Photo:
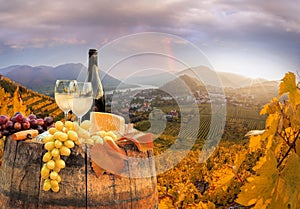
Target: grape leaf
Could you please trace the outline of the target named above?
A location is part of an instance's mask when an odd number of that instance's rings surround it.
[[[279,88],[279,96],[283,95],[284,93],[293,92],[297,89],[296,83],[296,79],[295,75],[291,72],[287,73],[286,72],[285,76],[281,81]]]
[[[250,135],[249,146],[250,152],[254,152],[255,151],[261,147],[261,135],[252,135],[251,137]]]
[[[276,186],[275,191],[272,197],[272,200],[268,208],[277,209],[287,208],[292,209],[296,209],[300,207],[299,202],[300,189],[299,185],[300,179],[300,174],[299,170],[300,166],[300,159],[295,153],[288,157],[288,159],[286,165],[282,172],[280,173],[279,180]]]
[[[234,165],[235,167],[234,166],[234,171],[237,172],[244,161],[246,157],[247,152],[246,152],[243,150],[236,154],[236,159],[235,157]]]
[[[267,119],[266,122],[266,128],[269,135],[274,135],[277,131],[278,124],[280,117],[278,113],[273,113],[275,114],[270,114]]]
[[[201,201],[196,205],[194,206],[196,207],[189,207],[187,208],[196,209],[215,209],[215,206],[212,202],[204,203]]]
[[[253,131],[249,131],[245,136],[250,136],[249,144],[249,148],[250,152],[254,152],[261,148],[262,142],[268,139],[267,147],[270,148],[272,144],[273,135],[271,134],[270,136],[270,130],[251,130]],[[267,127],[270,129],[271,126],[275,126],[272,124],[271,125]],[[271,123],[271,119],[269,122]],[[272,129],[274,129],[273,127]]]
[[[289,100],[283,100],[282,102],[277,98],[273,98],[270,103],[264,106],[261,111],[261,114],[268,114],[266,122],[266,130],[261,136],[251,136],[249,145],[250,151],[256,151],[263,141],[267,138],[267,142],[264,147],[266,151],[265,154],[257,163],[253,168],[256,174],[248,178],[246,184],[241,188],[241,192],[238,196],[236,202],[246,206],[250,206],[254,209],[281,209],[286,208],[293,209],[300,208],[300,187],[299,189],[300,175],[298,169],[300,166],[300,144],[297,139],[300,126],[300,92],[296,84],[296,78],[294,74],[289,71],[281,81],[279,88],[279,97],[287,92]],[[289,153],[292,149],[293,144],[296,139],[296,153]],[[284,151],[287,145],[289,147],[288,152]],[[284,156],[281,160],[280,158],[283,153]],[[280,137],[276,137],[277,133]],[[283,164],[278,168],[279,164]]]
[[[300,105],[298,106],[297,107],[295,111],[295,114],[292,114],[290,117],[291,122],[291,126],[296,128],[299,129],[300,129]]]
[[[168,196],[165,197],[161,199],[160,199],[158,208],[161,209],[176,209],[176,207],[174,205],[172,198],[171,198]]]
[[[269,137],[268,135],[266,147],[267,150],[271,148],[273,144],[273,140],[274,136],[272,135],[270,135]]]
[[[300,168],[300,159],[296,154],[292,154],[288,159],[285,167],[280,174],[276,167],[277,165],[276,159],[272,152],[268,152],[266,156],[261,159],[261,165],[256,168],[258,176],[251,177],[251,181],[242,187],[242,192],[238,196],[237,203],[247,206],[254,205],[253,209],[262,209],[260,208],[277,209],[287,208],[294,209],[299,208],[298,202],[299,202],[300,189],[298,185],[300,181],[300,174],[297,168]]]
[[[269,109],[269,104],[265,104],[263,108],[261,109],[260,114],[260,115],[264,115],[268,113]]]
[[[257,173],[259,175],[252,177],[252,181],[248,183],[241,188],[241,192],[238,196],[236,202],[242,205],[249,206],[255,204],[259,201],[263,200],[263,203],[271,197],[274,192],[273,187],[274,189],[274,187],[278,181],[278,177],[277,162],[275,157],[272,152],[267,152],[266,156],[263,157],[259,160],[260,166],[256,167]]]
[[[287,73],[286,73],[284,78],[281,81],[279,88],[279,96],[283,95],[285,93],[289,93],[289,99],[292,105],[296,106],[300,104],[300,93],[297,87],[296,83],[296,79],[295,74],[294,74],[291,72]]]
[[[269,105],[268,112],[266,113],[271,114],[272,114],[276,113],[281,112],[281,104],[279,102],[278,98],[274,97],[274,99],[273,97],[270,104]]]
[[[212,174],[212,188],[216,189],[217,188],[221,188],[225,191],[230,182],[235,176],[235,172],[234,174],[233,169],[225,165],[221,168],[219,169],[214,171]]]
[[[186,196],[184,192],[182,192],[178,195],[177,200],[175,204],[178,205],[180,205],[182,201],[183,202],[184,201]]]
[[[297,91],[291,92],[290,91],[289,98],[289,99],[291,103],[292,105],[293,103],[294,107],[300,104],[300,93],[298,89],[295,90]]]
[[[257,163],[253,168],[254,171],[256,171],[260,169],[260,168],[264,166],[264,165],[267,161],[267,156],[263,156],[265,157],[261,157]]]
[[[265,201],[262,199],[264,198],[261,198],[256,202],[255,207],[251,208],[254,209],[252,208],[257,209],[267,209],[269,204],[270,204],[271,200],[272,199],[268,199]]]

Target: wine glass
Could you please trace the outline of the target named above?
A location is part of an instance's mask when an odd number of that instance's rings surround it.
[[[73,103],[72,108],[71,106],[73,112],[78,118],[78,123],[80,126],[82,117],[89,111],[93,103],[93,94],[92,83],[90,82],[77,82],[75,93],[73,99]]]
[[[55,91],[54,89],[55,95],[55,100],[59,108],[64,112],[66,122],[68,119],[68,113],[71,109],[72,105],[73,96],[76,88],[77,82],[76,80],[57,80],[55,86]]]

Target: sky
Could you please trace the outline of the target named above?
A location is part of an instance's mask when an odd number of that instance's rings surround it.
[[[87,1],[77,0],[52,1],[32,0],[0,0],[0,68],[15,65],[24,64],[33,66],[46,65],[55,66],[66,63],[81,63],[87,66],[87,53],[89,48],[105,49],[103,54],[99,54],[100,63],[112,59],[121,51],[131,50],[135,47],[139,48],[138,53],[144,52],[153,46],[153,40],[157,40],[157,36],[147,39],[147,32],[158,33],[158,37],[168,41],[157,43],[156,50],[160,49],[169,56],[179,56],[188,57],[192,60],[199,60],[199,56],[186,49],[196,47],[216,70],[236,73],[254,78],[281,79],[286,71],[300,72],[300,0],[290,0],[265,1],[257,0],[167,0],[163,1],[155,0],[129,0],[125,1],[117,0],[91,0]],[[115,48],[106,46],[111,46],[116,43]],[[131,44],[125,46],[124,42]],[[180,40],[181,46],[177,47]],[[193,65],[193,61],[187,64]],[[146,65],[150,69],[152,65]],[[171,61],[167,59],[170,66]],[[129,42],[127,37],[131,37]],[[120,44],[117,40],[122,40]],[[133,62],[136,66],[138,62]]]

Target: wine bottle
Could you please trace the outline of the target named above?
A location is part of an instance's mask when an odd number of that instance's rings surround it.
[[[92,111],[101,112],[105,112],[105,97],[103,88],[99,74],[98,65],[98,53],[97,49],[89,49],[88,56],[89,56],[88,75],[88,79],[87,81],[92,83],[94,96],[94,99]]]

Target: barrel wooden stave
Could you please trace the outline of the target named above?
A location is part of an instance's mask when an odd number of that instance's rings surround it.
[[[124,144],[119,144],[121,148],[125,151],[129,159],[125,164],[123,172],[117,175],[108,174],[97,177],[91,169],[90,166],[88,170],[90,174],[88,180],[88,190],[93,192],[89,192],[88,203],[89,208],[105,209],[124,208],[146,208],[157,208],[158,202],[157,196],[158,198],[156,183],[156,175],[151,176],[150,174],[155,174],[155,166],[152,159],[148,155],[153,155],[153,152],[139,152],[136,146],[132,143],[128,143]],[[98,195],[102,190],[104,195],[100,197]],[[133,174],[133,172],[142,174],[137,176]],[[103,182],[98,180],[104,178],[106,179]],[[144,159],[141,161],[134,159]],[[151,177],[144,177],[149,175]]]
[[[73,205],[75,209],[76,208],[86,208],[86,189],[85,161],[82,156],[77,156],[77,162],[76,166],[73,162],[72,166],[68,165],[69,160],[66,160],[66,167],[59,172],[60,177],[61,176],[62,180],[59,184],[60,188],[60,192],[56,193],[49,191],[46,192],[42,190],[44,181],[42,180],[40,184],[40,199],[39,204],[41,208],[52,209],[54,205],[57,208],[72,208]],[[70,156],[73,158],[75,156]]]
[[[35,181],[40,178],[40,166],[41,156],[37,153],[43,149],[39,145],[34,143],[29,147],[27,142],[22,141],[18,142],[8,139],[5,146],[8,147],[3,157],[3,162],[2,166],[0,170],[0,178],[1,186],[0,190],[3,201],[0,208],[37,208],[39,189],[39,181]]]
[[[150,151],[144,152],[138,152],[137,148],[129,147],[134,145],[130,145],[124,147],[128,156],[130,157],[128,161],[128,169],[130,173],[131,185],[130,183],[132,194],[132,208],[140,208],[147,209],[156,208],[158,204],[157,193],[156,180],[156,176],[152,174],[155,173],[155,166],[153,166],[153,159],[151,158],[154,154]]]
[[[157,208],[158,203],[156,183],[156,176],[141,178],[131,178],[130,172],[140,172],[142,175],[151,173],[155,173],[155,166],[153,160],[148,157],[154,155],[150,151],[143,153],[138,151],[132,147],[123,147],[127,153],[128,156],[133,157],[148,158],[142,162],[126,161],[124,170],[128,177],[121,177],[111,174],[104,174],[99,177],[97,177],[93,170],[89,161],[85,159],[85,153],[81,150],[77,150],[77,154],[72,153],[66,160],[66,168],[62,169],[59,174],[62,179],[60,186],[60,192],[56,193],[50,191],[46,192],[42,190],[43,186],[43,181],[40,175],[40,170],[43,164],[42,157],[45,152],[41,143],[31,143],[23,141],[14,141],[8,138],[6,142],[2,165],[0,169],[0,195],[1,209],[14,208],[53,209],[83,209],[85,208],[94,209],[145,208]],[[86,190],[86,182],[88,186]]]
[[[118,178],[114,175],[110,174],[106,174],[99,177],[93,174],[90,174],[88,180],[88,208],[93,209],[105,209],[112,208],[110,209],[119,208],[131,208],[131,204],[130,202],[131,196],[131,192],[129,187],[130,180],[126,178],[121,178],[123,179]]]

